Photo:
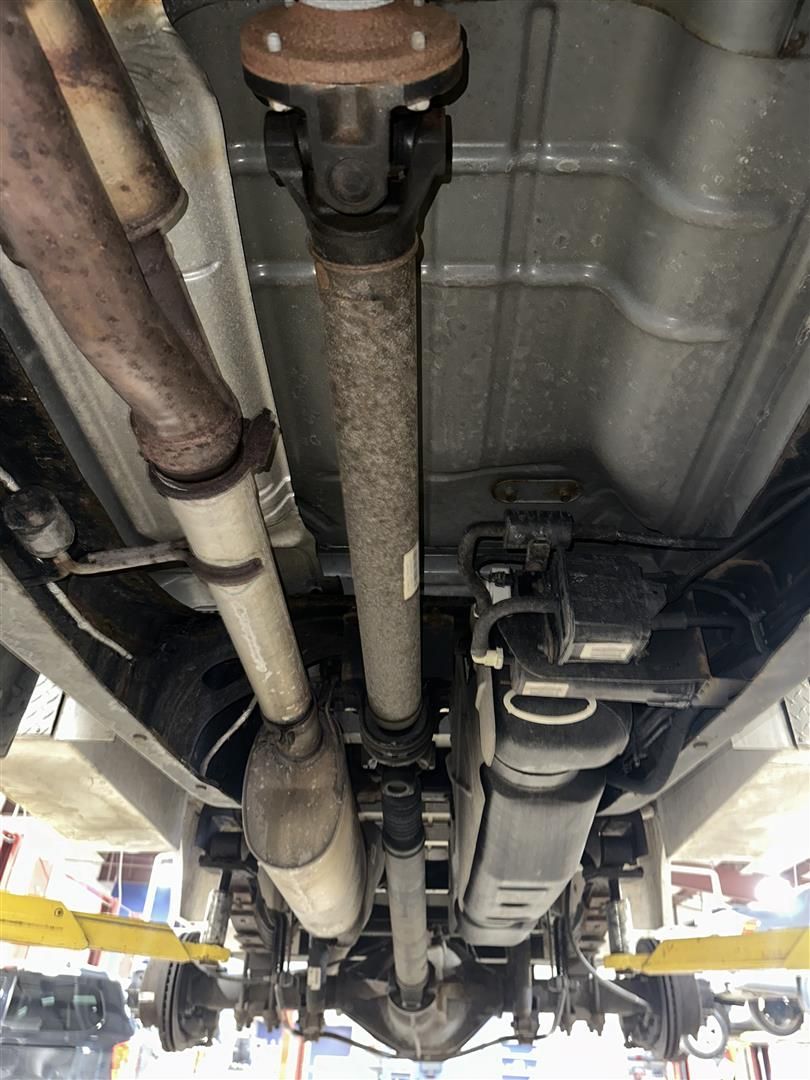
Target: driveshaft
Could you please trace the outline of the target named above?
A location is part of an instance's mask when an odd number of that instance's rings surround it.
[[[444,110],[431,107],[431,98],[456,86],[461,74],[462,46],[459,25],[447,12],[434,6],[361,0],[350,5],[325,2],[265,10],[241,28],[242,61],[247,83],[271,108],[266,120],[265,143],[269,170],[288,188],[304,215],[310,232],[324,333],[324,358],[331,388],[343,501],[366,686],[365,731],[373,730],[373,749],[366,738],[366,748],[381,767],[386,880],[398,1005],[410,1011],[423,1008],[429,969],[421,800],[416,766],[424,755],[424,743],[408,734],[426,729],[421,674],[417,262],[419,222],[448,166]],[[403,737],[413,750],[402,751]]]

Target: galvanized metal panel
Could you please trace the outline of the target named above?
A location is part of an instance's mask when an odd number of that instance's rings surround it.
[[[467,522],[501,512],[490,491],[495,480],[510,476],[574,476],[586,489],[571,510],[584,517],[687,532],[731,529],[765,480],[810,399],[810,363],[807,280],[810,245],[810,62],[740,54],[729,47],[774,53],[773,22],[790,23],[776,8],[740,42],[730,21],[726,49],[709,44],[661,11],[625,0],[470,0],[451,6],[466,28],[470,53],[469,86],[451,109],[454,138],[453,182],[441,191],[427,219],[423,273],[422,433],[427,545],[452,545]],[[261,135],[263,110],[239,81],[237,40],[241,5],[223,2],[185,13],[176,26],[210,77],[223,112],[251,282],[299,503],[321,540],[341,542],[343,535],[328,387],[322,361],[319,316],[303,224],[289,196],[266,176]],[[716,10],[712,39],[724,41]]]
[[[453,182],[441,190],[427,220],[422,278],[422,431],[426,548],[453,546],[467,522],[503,513],[491,490],[497,481],[512,478],[573,478],[585,489],[570,508],[580,518],[629,527],[640,524],[683,533],[731,530],[766,479],[810,400],[810,59],[775,57],[777,39],[792,22],[792,0],[747,6],[744,26],[735,5],[646,4],[615,0],[469,0],[451,6],[466,28],[470,53],[469,86],[451,108],[454,136]],[[322,358],[320,317],[303,221],[291,198],[267,175],[261,136],[264,110],[241,80],[238,43],[242,0],[174,3],[178,29],[211,82],[222,112],[250,281],[296,495],[306,521],[322,543],[345,544],[328,381]],[[238,236],[221,232],[230,207],[222,187],[221,160],[211,156],[211,101],[153,5],[139,5],[111,26],[192,197],[189,213],[171,235],[205,327],[247,410],[270,397],[238,265]],[[46,358],[137,532],[162,537],[168,527],[111,391],[90,372],[79,379],[74,357],[38,310],[37,333]],[[312,551],[296,517],[282,456],[263,491],[275,545]],[[204,115],[205,140],[195,143],[189,127]],[[4,261],[4,272],[18,283],[25,277]]]

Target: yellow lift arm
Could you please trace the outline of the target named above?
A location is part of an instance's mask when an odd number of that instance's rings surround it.
[[[810,971],[810,928],[793,928],[737,935],[668,940],[660,943],[650,954],[611,954],[605,957],[604,966],[621,971],[632,971],[652,975],[671,975],[710,971],[781,969],[796,971]]]
[[[60,902],[40,897],[15,894],[0,890],[0,939],[16,944],[80,950],[91,949],[174,961],[215,964],[226,961],[230,955],[229,951],[218,945],[198,943],[180,940],[169,925],[110,915],[73,912]]]
[[[221,946],[180,940],[168,925],[109,915],[72,912],[58,901],[0,891],[0,939],[17,944],[81,950],[93,949],[174,961],[214,964],[227,961],[230,953]],[[732,936],[718,936],[664,941],[648,954],[609,954],[604,961],[605,966],[616,970],[640,972],[649,975],[687,974],[706,971],[781,969],[796,971],[810,971],[810,928],[776,930]]]

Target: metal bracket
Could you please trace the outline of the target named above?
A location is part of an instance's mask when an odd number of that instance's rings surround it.
[[[195,575],[208,584],[230,586],[242,585],[251,581],[261,572],[263,564],[260,558],[253,558],[237,565],[219,566],[205,562],[188,553],[185,557],[185,562]]]
[[[167,498],[179,501],[190,501],[209,498],[229,490],[248,472],[257,473],[267,471],[272,460],[279,434],[275,418],[269,409],[263,409],[254,419],[243,422],[243,432],[235,460],[227,470],[212,478],[200,481],[180,481],[166,477],[150,464],[149,471],[150,480],[158,493]]]

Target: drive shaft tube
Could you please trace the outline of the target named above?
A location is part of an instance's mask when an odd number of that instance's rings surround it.
[[[316,278],[322,304],[326,359],[331,385],[344,506],[369,705],[383,728],[408,727],[419,711],[421,696],[420,654],[418,424],[417,399],[416,266],[415,248],[393,261],[366,266],[337,264],[315,256]]]
[[[382,730],[401,731],[415,722],[421,703],[419,564],[418,393],[416,300],[416,245],[405,254],[386,262],[369,265],[336,264],[315,254],[316,277],[322,303],[326,361],[331,384],[342,490],[369,706]],[[396,979],[401,1006],[415,1011],[423,1006],[428,976],[425,865],[420,792],[415,770],[404,773],[389,770],[383,779],[383,829],[387,886]]]
[[[331,385],[338,459],[367,694],[366,734],[373,730],[375,757],[383,768],[383,834],[396,981],[401,1005],[413,1010],[423,1008],[428,977],[425,868],[420,795],[414,767],[401,776],[390,769],[419,759],[402,753],[401,746],[417,730],[422,706],[419,521],[419,446],[416,289],[419,221],[447,170],[447,132],[443,111],[429,105],[462,79],[463,43],[458,20],[438,6],[374,0],[313,0],[307,3],[272,7],[250,18],[241,29],[241,56],[246,80],[257,95],[286,111],[268,113],[264,134],[269,171],[291,191],[309,226],[322,311],[325,361]]]

